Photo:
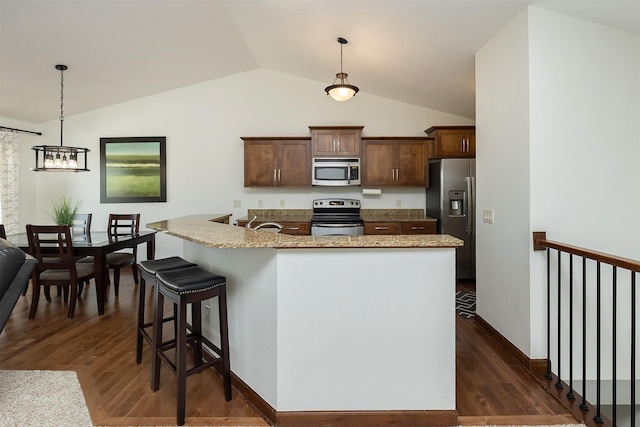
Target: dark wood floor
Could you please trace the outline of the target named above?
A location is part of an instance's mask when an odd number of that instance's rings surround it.
[[[20,299],[0,337],[0,369],[34,369],[75,370],[78,374],[94,424],[106,426],[175,425],[175,379],[168,369],[162,369],[161,389],[154,394],[149,388],[149,349],[146,345],[142,365],[135,364],[135,323],[137,307],[137,291],[129,271],[123,271],[119,297],[115,298],[111,288],[104,316],[98,318],[93,285],[87,289],[78,303],[74,319],[66,319],[66,307],[59,297],[54,297],[49,304],[42,298],[35,320],[27,319],[31,294]],[[543,390],[527,372],[480,329],[474,320],[457,317],[457,407],[461,425],[545,425],[575,423],[575,421],[557,401]],[[235,392],[231,402],[224,401],[220,377],[211,370],[187,378],[187,425],[234,426],[268,426],[266,422]],[[461,290],[473,290],[473,283],[459,284]],[[148,297],[147,308],[152,303]]]

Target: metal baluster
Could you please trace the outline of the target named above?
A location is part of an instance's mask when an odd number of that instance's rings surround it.
[[[583,296],[582,313],[582,383],[582,401],[579,406],[581,410],[586,412],[590,410],[589,409],[586,400],[586,387],[587,383],[586,376],[586,304],[586,295],[587,297],[586,289],[586,258],[582,257],[582,275],[583,279],[582,292]]]
[[[557,366],[557,381],[555,386],[558,390],[563,388],[561,381],[561,258],[562,252],[558,250],[558,259],[557,263],[558,273],[557,281],[558,289],[558,293],[557,298],[558,298],[557,329],[557,349],[558,353]]]
[[[567,398],[573,400],[576,398],[573,392],[573,255],[569,253],[569,266],[570,270],[569,275],[569,390],[567,394]]]
[[[635,361],[636,355],[636,289],[636,273],[631,270],[631,402],[630,400],[631,408],[631,416],[630,423],[631,427],[635,427],[636,388],[635,384],[636,380],[636,365]]]
[[[597,263],[597,279],[596,283],[597,291],[596,293],[597,303],[596,324],[597,322],[596,338],[596,403],[596,414],[593,418],[596,423],[603,423],[601,416],[601,401],[600,397],[601,391],[601,264],[599,260]]]
[[[550,249],[546,247],[547,263],[547,370],[545,375],[545,379],[552,380],[551,367],[550,342],[551,338],[550,336],[551,332],[550,309],[550,291],[551,293],[550,284]]]
[[[617,267],[613,265],[613,272],[612,307],[612,379],[613,383],[612,394],[612,425],[616,427],[617,409],[617,359],[616,343],[617,315]]]

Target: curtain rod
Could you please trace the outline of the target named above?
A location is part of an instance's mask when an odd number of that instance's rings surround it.
[[[0,129],[4,129],[19,132],[29,133],[31,134],[42,135],[42,133],[41,132],[37,132],[25,130],[14,128],[7,127],[3,126],[0,126]]]

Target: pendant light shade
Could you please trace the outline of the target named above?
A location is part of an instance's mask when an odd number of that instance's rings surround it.
[[[337,39],[337,40],[340,45],[340,72],[336,74],[336,78],[333,83],[333,84],[325,88],[325,92],[335,100],[340,101],[346,101],[353,97],[359,90],[359,88],[349,83],[348,78],[348,74],[343,72],[343,59],[342,51],[343,45],[349,42],[345,39],[341,37]]]
[[[63,72],[69,68],[65,65],[56,65],[55,68],[60,71],[61,78],[60,101],[60,146],[43,145],[31,147],[35,152],[35,167],[31,168],[32,171],[64,171],[71,172],[90,171],[87,168],[87,156],[88,148],[71,147],[63,145],[64,101],[64,81]]]

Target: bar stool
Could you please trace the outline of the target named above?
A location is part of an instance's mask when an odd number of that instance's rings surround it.
[[[186,395],[186,378],[221,362],[225,397],[226,402],[232,399],[231,386],[226,298],[226,278],[207,271],[197,266],[177,270],[162,271],[156,272],[155,310],[152,346],[154,355],[152,362],[152,390],[156,392],[159,388],[161,358],[177,376],[177,425],[183,425],[185,421]],[[201,302],[214,297],[218,297],[221,344],[219,348],[202,335],[201,320]],[[175,304],[176,328],[176,339],[166,342],[162,341],[162,326],[164,299],[166,297]],[[194,351],[194,367],[187,370],[186,355],[188,342]],[[203,359],[203,343],[215,353],[213,360],[207,361]],[[191,304],[192,319],[190,331],[187,322],[187,304]],[[175,363],[169,358],[165,351],[175,348]]]
[[[174,270],[189,267],[197,265],[176,256],[162,259],[142,261],[138,263],[139,267],[141,280],[139,286],[139,301],[137,327],[136,363],[141,365],[143,339],[147,341],[151,346],[152,342],[152,336],[145,330],[154,325],[153,321],[145,323],[145,306],[146,294],[145,284],[147,280],[152,286],[156,286],[156,274],[160,271]],[[166,322],[175,320],[175,311],[173,316],[164,318],[162,322]]]

